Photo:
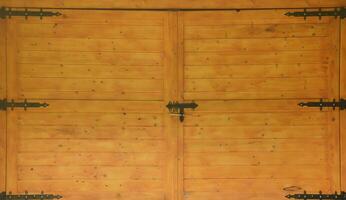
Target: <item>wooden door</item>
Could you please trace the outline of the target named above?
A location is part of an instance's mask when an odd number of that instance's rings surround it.
[[[324,192],[333,192],[339,189],[340,171],[339,164],[339,114],[335,111],[297,107],[298,103],[304,101],[317,101],[321,98],[330,99],[339,98],[339,20],[332,18],[313,18],[305,20],[301,18],[290,18],[284,15],[285,10],[268,10],[266,11],[185,12],[179,14],[179,41],[180,45],[179,61],[182,101],[195,101],[199,106],[196,111],[188,112],[184,124],[180,127],[179,140],[180,147],[179,178],[180,199],[190,200],[253,199],[285,199],[284,196],[289,193],[301,193],[305,190],[311,193]]]
[[[176,119],[169,117],[165,107],[166,102],[176,96],[176,88],[173,83],[174,62],[175,40],[172,27],[176,27],[176,22],[171,13],[159,12],[147,12],[69,11],[65,10],[62,17],[28,20],[13,18],[7,21],[7,65],[8,99],[46,102],[51,105],[47,108],[7,111],[7,191],[22,193],[26,190],[30,193],[44,192],[63,195],[65,200],[110,199],[146,199],[151,200],[174,199],[176,184],[175,160],[176,129]]]

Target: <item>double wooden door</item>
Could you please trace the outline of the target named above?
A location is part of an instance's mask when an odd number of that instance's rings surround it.
[[[143,200],[164,200],[283,199],[287,193],[311,192],[340,190],[343,164],[341,160],[343,154],[339,111],[297,107],[298,102],[340,98],[340,82],[343,59],[340,49],[342,25],[339,19],[329,18],[291,18],[284,15],[284,10],[171,12],[149,11],[90,11],[62,10],[63,17],[27,20],[16,18],[1,21],[1,95],[19,101],[26,100],[50,103],[48,108],[9,111],[1,113],[1,170],[2,186],[8,191],[20,193],[26,191],[33,193],[43,191],[63,195],[66,200],[110,199]],[[200,106],[194,111],[187,110],[184,122],[180,122],[177,117],[170,114],[165,106],[170,101],[194,101]]]

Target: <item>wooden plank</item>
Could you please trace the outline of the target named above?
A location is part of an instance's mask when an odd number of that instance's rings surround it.
[[[92,91],[56,91],[52,90],[50,91],[21,91],[20,96],[21,98],[32,99],[61,99],[59,100],[66,99],[83,100],[87,99],[110,100],[151,100],[149,101],[162,100],[163,98],[163,92],[142,92],[120,91],[108,91],[110,92],[99,91],[96,93]]]
[[[301,125],[328,125],[328,113],[318,112],[308,112],[300,113],[302,112],[279,113],[226,113],[217,113],[195,114],[189,114],[190,116],[185,119],[185,127],[192,126],[201,126],[224,127],[230,127],[238,125],[244,125],[248,126],[259,125],[265,126],[288,125],[294,125],[292,126]]]
[[[185,179],[256,179],[302,179],[300,180],[309,179],[315,179],[316,181],[329,178],[329,173],[326,165],[315,165],[307,164],[309,165],[291,166],[233,166],[186,166],[184,169]]]
[[[178,92],[177,77],[178,72],[177,67],[177,27],[177,13],[173,12],[168,12],[165,18],[164,36],[165,38],[164,48],[165,52],[164,61],[164,104],[168,103],[169,101],[173,101],[177,99]],[[165,127],[165,134],[167,147],[165,179],[166,183],[165,187],[166,195],[165,199],[172,200],[177,200],[177,192],[178,170],[177,157],[178,147],[177,142],[178,118],[170,116],[168,112],[166,111],[163,118]]]
[[[24,38],[19,38],[19,49],[27,51],[92,51],[105,52],[109,51],[114,52],[161,52],[163,48],[162,40],[148,39],[108,39],[78,38],[38,38],[26,37]],[[318,44],[314,45],[318,47]]]
[[[331,172],[330,177],[332,184],[331,186],[333,190],[340,190],[340,180],[341,176],[340,167],[341,166],[340,162],[340,114],[337,112],[328,112],[328,136],[327,145],[331,147],[327,152],[327,162],[330,163],[327,170]],[[340,36],[340,20],[334,19],[330,24],[330,32],[329,37],[330,42],[334,47],[330,52],[330,56],[329,63],[330,65],[328,73],[328,89],[329,87],[328,94],[329,98],[338,99],[340,98]]]
[[[185,52],[218,52],[227,51],[232,52],[245,51],[243,52],[252,51],[285,51],[308,50],[319,50],[332,48],[325,39],[325,37],[308,37],[304,38],[268,38],[234,39],[201,39],[185,40]]]
[[[153,139],[163,139],[162,133],[163,129],[162,127],[106,127],[74,126],[21,126],[19,129],[19,135],[20,139],[90,139],[88,140],[97,139]]]
[[[249,79],[243,78],[245,79],[187,79],[185,82],[185,92],[209,92],[207,91],[215,92],[245,92],[268,91],[296,91],[303,90],[310,91],[308,90],[321,91],[327,91],[327,80],[324,78],[267,78],[253,78],[255,79],[247,78]]]
[[[285,38],[324,37],[328,35],[328,24],[278,24],[270,25],[266,24],[262,25],[250,25],[246,24],[236,25],[219,25],[218,21],[214,21],[213,24],[207,25],[204,24],[199,26],[186,26],[184,34],[184,39],[238,39],[271,38]]]
[[[340,98],[342,98],[346,99],[346,40],[345,36],[346,32],[346,21],[342,20],[341,21],[341,36],[340,61]],[[344,112],[340,112],[340,133],[341,155],[341,160],[340,158],[341,164],[341,190],[346,188],[346,184],[345,180],[346,176],[346,164],[345,160],[346,156],[346,113]]]
[[[68,10],[54,9],[50,9],[50,11],[63,13],[61,17],[48,17],[41,21],[39,18],[30,18],[30,20],[26,20],[25,18],[16,18],[17,21],[22,24],[61,24],[98,25],[104,25],[106,24],[113,27],[122,26],[162,26],[165,13],[160,11],[154,12],[150,11],[132,12],[125,11],[103,10],[94,10],[90,11],[80,10]]]
[[[104,139],[94,140],[76,139],[72,140],[68,139],[27,139],[18,141],[18,151],[21,152],[84,152],[122,152],[126,153],[131,152],[137,152],[160,153],[165,152],[165,142],[161,140],[114,140]]]
[[[289,52],[250,52],[252,53],[246,52],[247,53],[239,52],[236,54],[226,52],[218,53],[185,53],[185,64],[193,66],[194,65],[214,65],[251,64],[260,64],[258,65],[267,64],[295,64],[299,63],[310,64],[329,63],[329,58],[327,52],[321,51],[296,51],[292,52],[288,51]],[[23,54],[20,61],[25,62],[29,54]],[[37,55],[31,55],[34,56],[39,56]]]
[[[328,146],[325,145],[325,141],[322,139],[309,139],[309,142],[303,141],[300,139],[248,139],[244,140],[240,139],[222,139],[220,140],[185,140],[184,146],[185,152],[189,153],[224,152],[244,152],[251,151],[272,152],[270,151],[281,152],[294,151],[296,152],[313,151],[317,153],[327,152]],[[299,147],[304,146],[304,149]]]
[[[162,65],[162,58],[160,53],[124,53],[102,52],[69,52],[37,51],[20,51],[17,58],[17,62],[23,64],[86,64],[99,64],[122,65],[122,66],[127,65],[159,66]]]
[[[28,1],[26,0],[1,0],[0,3],[5,6],[22,7],[45,7],[54,8],[58,7],[65,8],[122,8],[148,9],[153,8],[159,9],[166,8],[218,8],[222,9],[227,8],[231,8],[235,9],[242,8],[290,8],[313,7],[332,7],[345,6],[346,2],[343,0],[293,0],[289,1],[279,0],[237,0],[231,1],[219,0],[211,1],[205,0],[191,1],[177,0],[162,1],[157,2],[156,0],[139,1],[137,0],[121,0],[116,2],[107,0],[88,0],[82,3],[81,2],[64,0],[60,1],[48,0],[47,1],[33,0]]]
[[[184,85],[185,79],[184,81],[185,75],[184,50],[185,46],[184,39],[184,25],[184,18],[185,12],[178,12],[178,19],[177,17],[178,29],[177,33],[178,55],[177,59],[178,61],[178,101],[181,102],[185,101],[184,96]],[[185,199],[184,194],[185,194],[184,187],[184,158],[185,160],[184,153],[184,125],[185,124],[181,123],[178,126],[177,136],[178,138],[178,168],[177,170],[178,176],[177,193],[178,191],[177,200],[183,200]]]
[[[303,10],[281,9],[276,9],[258,10],[258,6],[256,9],[242,10],[237,10],[217,11],[189,12],[185,12],[184,23],[188,26],[213,25],[237,25],[241,24],[254,25],[262,24],[267,25],[274,25],[271,27],[275,27],[276,25],[289,24],[324,24],[329,22],[334,17],[326,17],[320,20],[316,17],[307,18],[306,20],[302,20],[302,18],[288,17],[284,13],[295,11],[301,11]],[[327,10],[333,10],[331,9],[324,9]]]
[[[53,166],[57,165],[72,166],[91,166],[95,165],[100,166],[162,166],[164,163],[165,153],[148,153],[143,152],[131,153],[127,152],[121,153],[111,152],[113,153],[95,152],[76,152],[72,153],[66,152],[26,152],[22,153],[18,153],[18,165],[43,166]],[[76,164],[76,159],[78,161]]]
[[[61,192],[73,192],[80,191],[78,192],[89,191],[96,191],[101,192],[105,191],[122,192],[134,192],[132,191],[141,192],[148,192],[146,191],[155,192],[162,192],[162,186],[163,182],[159,180],[82,180],[76,179],[74,180],[48,180],[44,181],[40,180],[24,181],[18,181],[18,187],[20,191],[28,190],[33,191],[39,191],[43,190],[48,192],[53,191],[60,193]]]
[[[184,158],[185,162],[185,166],[232,166],[230,165],[239,166],[291,166],[314,165],[318,165],[325,162],[326,158],[326,154],[306,151],[297,153],[298,152],[258,152],[258,151],[247,152],[212,152],[204,153],[206,152],[194,153],[185,153]]]
[[[23,180],[71,180],[75,179],[92,180],[161,180],[162,178],[161,167],[130,167],[96,166],[18,166],[18,177],[20,181]]]
[[[114,27],[107,24],[58,24],[54,23],[50,24],[40,24],[42,23],[33,24],[23,23],[18,26],[18,35],[21,37],[32,37],[55,38],[83,38],[116,39],[162,39],[163,31],[161,26],[135,26],[121,25]]]
[[[16,123],[23,125],[58,125],[62,126],[77,125],[100,126],[135,126],[140,127],[147,126],[158,127],[163,126],[163,120],[160,114],[128,114],[124,113],[122,114],[114,113],[116,114],[102,113],[29,113],[25,114],[25,113],[16,117]]]
[[[17,138],[18,134],[17,127],[17,120],[18,116],[16,112],[7,112],[7,154],[6,159],[7,157],[6,176],[6,190],[8,191],[17,192],[18,187],[17,182],[17,156],[16,158],[18,141]],[[17,78],[17,67],[16,63],[17,57],[17,25],[15,20],[7,20],[7,44],[6,42],[7,48],[7,99],[18,99],[18,91],[19,85]]]
[[[246,78],[259,78],[257,77],[266,78],[301,78],[322,77],[326,77],[329,65],[321,63],[319,64],[287,64],[265,65],[215,65],[185,66],[185,79],[210,79],[212,78],[219,79]],[[242,69],[246,66],[247,70]]]
[[[6,31],[7,33],[6,24],[7,22],[3,20],[4,21],[0,21],[0,37],[1,35],[0,42],[0,98],[2,99],[7,97],[7,85],[6,52]],[[7,123],[7,117],[6,112],[0,111],[0,191],[5,191],[6,189],[6,143],[7,137],[6,139],[7,131],[6,125]]]
[[[125,66],[99,65],[89,65],[77,64],[73,65],[53,64],[18,64],[19,72],[21,77],[26,78],[84,78],[107,79],[163,79],[161,66]]]
[[[95,199],[102,200],[114,199],[133,200],[138,200],[138,198],[146,200],[160,200],[164,199],[165,195],[164,192],[153,192],[149,191],[141,192],[132,191],[128,192],[110,191],[109,192],[105,191],[100,192],[88,191],[84,191],[80,193],[78,193],[71,191],[63,191],[59,192],[64,196],[64,198],[71,200],[91,200]]]
[[[162,80],[142,79],[88,79],[66,78],[20,78],[19,81],[21,84],[21,90],[25,91],[77,91],[104,92],[119,91],[119,90],[127,92],[162,92],[163,86]],[[45,84],[39,84],[43,82]]]
[[[254,191],[249,193],[254,195],[257,194],[266,194],[264,193],[275,195],[282,197],[284,196],[283,188],[295,186],[301,188],[304,190],[312,192],[319,188],[324,191],[329,191],[330,182],[324,179],[319,181],[313,180],[285,179],[260,179],[256,180],[252,179],[210,179],[204,180],[198,179],[196,180],[186,180],[185,188],[186,192],[221,192],[229,192],[235,194],[240,197],[243,197],[240,195],[245,193],[243,191],[245,187],[250,191]]]
[[[67,113],[111,113],[124,114],[128,113],[147,114],[151,113],[152,114],[160,114],[167,110],[162,103],[158,101],[121,101],[99,100],[78,101],[74,100],[46,100],[44,101],[50,105],[46,109],[38,108],[27,108],[33,113],[62,113],[60,114]],[[20,109],[15,110],[20,113],[25,115],[26,114],[25,110]]]
[[[299,138],[303,139],[318,138],[326,138],[328,129],[327,126],[317,125],[315,126],[249,126],[243,126],[221,127],[185,127],[185,139],[201,139],[205,140],[216,139],[265,139],[280,139]],[[227,133],[232,133],[232,132],[237,134],[224,134]]]

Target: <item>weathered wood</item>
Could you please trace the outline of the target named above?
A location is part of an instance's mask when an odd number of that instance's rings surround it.
[[[212,1],[204,0],[193,1],[175,0],[164,1],[150,0],[145,1],[135,0],[122,0],[118,1],[106,0],[89,0],[82,3],[77,1],[65,0],[60,1],[46,0],[48,1],[32,0],[29,1],[25,0],[1,0],[0,3],[5,6],[24,7],[47,7],[54,8],[58,7],[67,8],[123,8],[146,9],[150,9],[154,8],[158,9],[167,8],[185,8],[189,9],[198,8],[217,8],[222,9],[227,8],[231,8],[235,9],[240,8],[290,8],[313,7],[322,7],[345,6],[346,2],[343,0],[294,0],[289,1],[281,0],[280,1],[274,0],[237,0],[233,1],[221,0]]]

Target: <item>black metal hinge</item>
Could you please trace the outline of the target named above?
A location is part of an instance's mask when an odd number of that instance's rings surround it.
[[[193,110],[199,106],[194,102],[188,103],[184,103],[174,102],[172,101],[168,103],[166,107],[167,107],[169,111],[172,115],[176,115],[179,116],[180,121],[183,122],[185,117],[185,109],[193,109]]]
[[[302,102],[298,104],[299,106],[304,107],[317,107],[321,109],[319,110],[323,110],[323,108],[327,108],[328,107],[333,108],[334,111],[338,106],[340,110],[342,110],[346,109],[346,100],[344,99],[340,99],[340,101],[336,101],[335,99],[331,102],[324,102],[322,98],[319,102]]]
[[[323,194],[321,191],[317,194],[309,194],[304,191],[304,193],[300,194],[290,194],[286,196],[287,198],[302,199],[306,200],[311,199],[324,200],[331,199],[342,200],[346,200],[346,193],[342,191],[341,192],[339,195],[336,191],[334,194]]]
[[[26,194],[19,194],[15,195],[11,193],[11,192],[7,194],[6,192],[1,192],[0,195],[0,200],[49,200],[56,199],[60,199],[63,197],[60,195],[46,194],[45,195],[43,191],[39,194],[28,194],[27,190],[25,193]]]
[[[27,108],[34,108],[47,107],[50,105],[46,103],[30,102],[29,103],[26,99],[22,102],[16,102],[13,100],[9,101],[6,99],[2,99],[4,100],[0,100],[0,110],[6,111],[10,107],[12,111],[15,108],[24,108],[22,109],[27,110]]]
[[[342,19],[346,18],[346,8],[342,7],[338,8],[334,8],[334,10],[322,10],[321,8],[317,10],[313,10],[309,11],[306,9],[302,10],[304,11],[296,12],[288,12],[284,15],[290,16],[299,17],[304,17],[305,20],[308,17],[319,17],[319,19],[322,19],[322,17],[327,16],[331,16],[336,18],[340,17]]]
[[[48,17],[59,16],[63,15],[59,12],[44,11],[43,9],[34,10],[32,9],[30,10],[26,8],[22,9],[15,8],[17,9],[12,8],[2,7],[0,9],[0,18],[3,19],[10,18],[14,16],[25,17],[25,19],[28,19],[30,17],[38,17],[41,19],[43,19],[43,17]]]

